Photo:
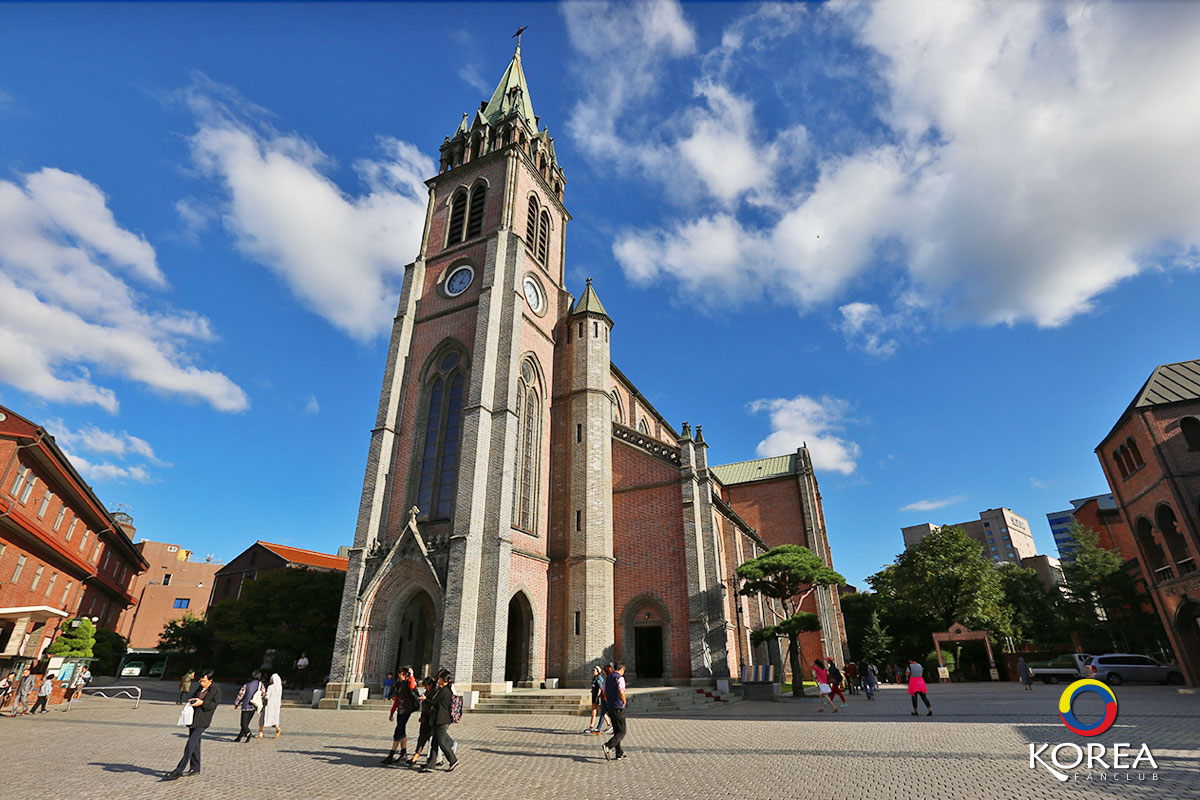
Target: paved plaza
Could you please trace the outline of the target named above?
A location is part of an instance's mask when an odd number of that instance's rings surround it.
[[[684,715],[641,717],[631,707],[626,761],[605,762],[598,737],[583,734],[586,717],[467,714],[452,730],[459,743],[460,767],[452,774],[380,766],[392,730],[385,713],[283,709],[283,737],[234,744],[238,716],[229,703],[219,709],[203,746],[203,774],[171,782],[160,780],[182,755],[184,731],[174,725],[179,708],[166,698],[171,686],[148,684],[147,698],[136,711],[127,700],[85,699],[74,710],[16,719],[0,718],[4,800],[149,800],[156,798],[276,800],[402,798],[577,798],[585,800],[608,798],[904,798],[1189,798],[1200,798],[1200,695],[1157,686],[1119,687],[1118,723],[1097,741],[1148,743],[1158,762],[1158,781],[1124,781],[1060,783],[1042,768],[1029,768],[1028,742],[1086,742],[1066,730],[1056,714],[1061,687],[1039,685],[1025,693],[1017,684],[932,686],[933,717],[914,717],[903,687],[885,687],[873,702],[855,695],[837,715],[815,713],[815,701],[770,703],[742,702]]]

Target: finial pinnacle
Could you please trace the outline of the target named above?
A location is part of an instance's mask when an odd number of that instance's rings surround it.
[[[592,283],[592,279],[593,278],[589,277],[587,278],[586,279],[586,283],[589,287]]]

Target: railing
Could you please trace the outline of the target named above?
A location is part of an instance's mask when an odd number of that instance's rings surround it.
[[[102,687],[92,688],[84,687],[80,692],[81,697],[83,691],[92,692],[94,696],[103,697],[107,699],[114,699],[123,695],[124,696],[135,700],[134,709],[139,707],[142,694],[142,688],[135,686],[126,687],[116,686],[110,687]],[[73,703],[68,698],[66,711],[69,711]],[[112,692],[112,695],[106,694],[106,692]],[[130,693],[136,691],[136,696]],[[73,690],[68,689],[68,694]]]
[[[1188,558],[1176,563],[1181,577],[1185,575],[1193,573],[1197,571],[1194,559]]]
[[[1154,570],[1154,580],[1157,585],[1167,581],[1172,580],[1174,576],[1172,567],[1168,566],[1165,566],[1158,569]]]

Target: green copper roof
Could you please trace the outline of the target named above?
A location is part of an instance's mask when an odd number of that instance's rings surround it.
[[[607,313],[604,308],[592,286],[591,279],[588,277],[586,287],[583,294],[576,303],[571,312],[572,315],[583,313],[594,313],[608,317]]]
[[[533,110],[529,93],[520,58],[520,47],[518,46],[509,65],[490,100],[482,112],[489,124],[494,124],[514,111],[518,111],[532,130],[537,130],[536,118]]]
[[[795,474],[796,453],[791,454],[710,467],[710,470],[722,484],[729,485],[765,480]]]

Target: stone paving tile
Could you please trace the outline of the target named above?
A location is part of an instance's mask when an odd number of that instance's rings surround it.
[[[1039,687],[1028,694],[1015,685],[933,686],[934,717],[911,717],[908,698],[901,688],[886,687],[873,702],[856,695],[837,715],[814,713],[815,702],[739,703],[696,713],[643,718],[631,707],[627,761],[605,762],[598,737],[583,734],[584,718],[563,716],[469,715],[453,729],[462,763],[453,775],[379,766],[392,732],[385,713],[285,710],[283,737],[234,744],[238,715],[228,704],[219,710],[204,744],[204,774],[171,782],[160,781],[182,754],[183,730],[173,724],[180,710],[173,703],[149,699],[135,711],[128,702],[88,698],[70,712],[0,720],[0,786],[5,800],[152,800],[160,798],[219,800],[331,800],[411,797],[465,800],[500,798],[724,798],[910,800],[950,798],[1157,798],[1200,798],[1200,697],[1158,686],[1121,687],[1118,724],[1099,740],[1150,744],[1159,761],[1158,782],[1060,783],[1042,769],[1028,768],[1028,741],[1084,742],[1061,725],[1056,708],[1061,687]]]

